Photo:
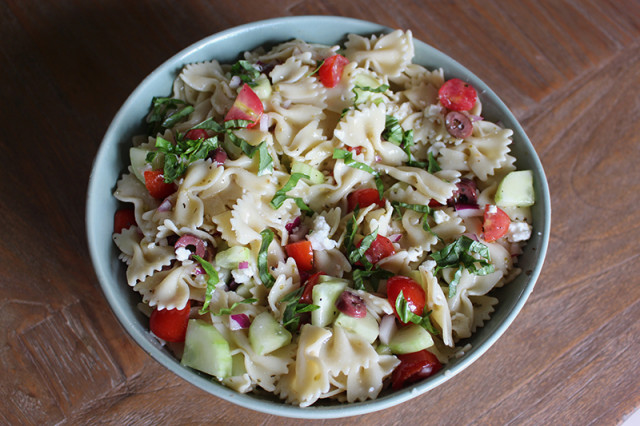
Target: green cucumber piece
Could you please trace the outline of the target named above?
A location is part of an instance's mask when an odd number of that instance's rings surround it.
[[[397,354],[413,353],[428,348],[434,344],[432,337],[427,330],[416,324],[410,324],[399,328],[389,341],[389,347],[392,353]]]
[[[215,257],[215,261],[216,265],[222,268],[231,269],[237,269],[240,262],[248,262],[250,259],[250,252],[249,248],[242,246],[233,246],[225,250],[217,253]]]
[[[344,291],[347,285],[345,281],[335,279],[335,280],[319,283],[314,286],[312,292],[312,302],[320,308],[311,312],[311,322],[313,326],[324,327],[332,323],[337,316],[339,312],[336,307],[336,302],[341,293]]]
[[[135,175],[144,185],[145,181],[144,176],[144,171],[149,170],[157,170],[163,167],[164,158],[164,154],[157,151],[154,160],[150,163],[146,162],[147,155],[151,152],[156,152],[152,150],[136,147],[132,147],[129,151],[129,155],[132,168]]]
[[[391,355],[392,353],[388,345],[383,344],[379,344],[376,348],[376,352],[380,355]]]
[[[249,337],[250,343],[254,351],[259,355],[265,355],[291,343],[292,336],[290,332],[272,316],[269,312],[265,311],[254,318],[249,328]]]
[[[377,89],[382,83],[370,75],[365,73],[358,73],[354,78],[354,85],[357,86],[353,89],[356,96],[354,102],[356,105],[367,102],[369,100],[375,98],[380,98],[380,94],[365,90],[360,89],[359,87],[365,88],[366,87],[374,89]]]
[[[309,181],[313,184],[320,184],[324,182],[325,177],[321,171],[307,164],[294,160],[291,166],[291,174],[296,173],[301,173],[309,176]]]
[[[232,370],[232,357],[230,353],[230,348],[228,343],[220,333],[213,325],[198,319],[189,319],[186,333],[184,350],[181,361],[182,365],[201,371],[221,379],[231,376]]]
[[[533,174],[531,170],[523,170],[521,171],[513,171],[506,175],[498,186],[495,196],[496,205],[500,207],[526,207],[535,204],[535,195],[533,185]]]
[[[379,334],[379,326],[375,318],[369,313],[365,317],[359,318],[352,317],[341,312],[334,321],[334,325],[339,325],[345,329],[364,338],[369,343],[373,343],[377,338]]]
[[[263,101],[267,99],[271,96],[272,92],[272,87],[270,82],[267,76],[262,73],[259,78],[255,82],[255,86],[252,87],[252,89],[257,96]]]
[[[345,284],[346,287],[349,283],[349,280],[341,278],[331,276],[322,274],[318,278],[318,283],[333,282],[340,282]]]

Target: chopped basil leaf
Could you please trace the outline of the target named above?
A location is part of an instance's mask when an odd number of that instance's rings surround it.
[[[310,312],[320,308],[318,305],[312,304],[300,303],[300,299],[305,287],[303,286],[283,297],[280,301],[282,303],[288,303],[283,313],[282,324],[292,333],[297,330],[301,320],[300,313]]]
[[[212,298],[212,296],[216,286],[219,282],[219,277],[217,272],[214,268],[212,264],[207,261],[199,256],[195,255],[192,255],[192,258],[198,261],[204,270],[207,275],[207,287],[205,293],[205,300],[203,305],[199,312],[201,314],[208,312],[208,307]]]
[[[396,212],[400,213],[400,208],[410,209],[417,212],[432,215],[433,211],[428,205],[414,204],[407,203],[396,201],[391,201],[392,206]]]
[[[428,172],[433,174],[434,173],[442,170],[432,153],[428,153],[428,166],[427,170]]]
[[[260,233],[262,241],[257,260],[258,267],[260,279],[266,288],[271,288],[275,282],[275,278],[271,274],[268,269],[268,248],[273,240],[274,236],[274,232],[267,228]]]
[[[209,118],[191,128],[194,129],[203,129],[210,130],[217,133],[221,133],[225,131],[225,127],[214,121],[213,118]]]
[[[317,73],[324,63],[324,60],[322,60],[316,62],[316,67],[312,72],[307,75],[307,77],[309,77]]]
[[[405,298],[402,291],[400,291],[395,303],[396,312],[398,313],[398,316],[402,322],[406,324],[410,322],[421,326],[432,334],[437,335],[440,333],[432,326],[430,319],[431,310],[422,316],[417,315],[411,311],[408,302]]]
[[[368,268],[366,269],[371,269],[372,265],[365,256],[366,251],[368,250],[373,242],[377,238],[378,232],[377,227],[372,233],[364,237],[359,247],[351,251],[348,255],[349,261],[354,264],[360,261],[362,263]]]
[[[214,316],[230,315],[235,308],[241,304],[249,304],[257,302],[257,299],[249,298],[247,298],[243,300],[242,301],[233,303],[231,307],[227,308],[223,308],[217,313],[213,313]]]
[[[261,75],[260,71],[249,62],[245,60],[240,60],[231,67],[231,76],[237,76],[245,83],[252,85],[256,79]]]
[[[436,268],[434,274],[445,268],[458,268],[449,289],[449,298],[455,296],[457,284],[460,278],[463,268],[467,269],[469,273],[477,275],[486,275],[495,271],[495,267],[491,263],[490,255],[488,247],[463,235],[454,242],[446,246],[439,251],[431,254],[431,256],[436,262]],[[477,254],[480,258],[473,256],[473,254]]]
[[[296,198],[293,198],[296,204],[300,209],[303,212],[308,216],[312,216],[315,212],[305,203],[303,199],[299,197],[294,197]]]
[[[218,142],[217,137],[208,138],[204,138],[196,140],[185,140],[178,137],[176,143],[174,144],[160,136],[156,137],[156,147],[158,151],[164,153],[164,181],[169,184],[184,174],[190,164],[197,160],[206,158],[209,153],[218,147]],[[156,155],[147,155],[146,161],[151,162]]]
[[[354,106],[367,100],[360,98],[364,96],[365,92],[378,93],[382,93],[388,90],[389,86],[384,84],[374,88],[367,86],[355,85],[352,91],[355,95],[354,102]]]
[[[337,148],[335,148],[333,154],[333,159],[343,159],[344,163],[348,166],[357,169],[365,171],[373,175],[378,192],[381,199],[383,199],[384,185],[380,176],[378,172],[371,167],[366,164],[353,160],[351,152]]]
[[[257,175],[260,176],[274,172],[273,171],[273,159],[269,153],[267,144],[266,140],[261,142],[258,146],[259,164],[258,171]]]
[[[345,250],[348,254],[352,251],[354,246],[353,243],[357,230],[358,225],[357,222],[357,217],[359,214],[359,205],[357,205],[353,212],[352,216],[348,221],[346,225],[346,233],[344,243]]]
[[[374,291],[377,291],[379,286],[379,281],[382,279],[388,279],[394,275],[392,272],[382,269],[374,267],[374,269],[368,270],[354,269],[352,277],[354,282],[354,288],[358,290],[367,290],[363,279],[368,279],[371,286]]]
[[[193,107],[182,100],[168,97],[153,97],[151,110],[146,120],[148,125],[148,134],[151,136],[164,132],[164,130],[172,128],[178,122],[194,111]]]
[[[382,137],[388,141],[393,143],[399,146],[402,144],[404,136],[404,132],[402,128],[399,123],[398,119],[392,116],[386,115],[385,118],[385,129],[382,134]]]
[[[276,192],[274,196],[270,202],[271,207],[275,209],[280,208],[286,199],[289,198],[286,193],[294,188],[297,184],[301,178],[309,179],[309,176],[301,173],[293,173],[283,187]]]

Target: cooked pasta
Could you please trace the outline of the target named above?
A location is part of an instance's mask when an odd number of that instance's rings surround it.
[[[398,377],[405,354],[430,352],[438,365],[468,348],[464,340],[487,321],[499,301],[490,292],[518,275],[516,255],[530,234],[531,212],[527,205],[496,208],[496,191],[504,176],[516,169],[509,148],[513,131],[481,118],[481,102],[477,98],[466,108],[444,104],[445,72],[413,64],[413,41],[410,31],[369,36],[349,35],[343,49],[296,40],[248,52],[236,64],[222,64],[215,60],[185,65],[174,81],[171,97],[154,99],[148,119],[150,135],[134,140],[130,166],[117,183],[114,195],[132,212],[132,226],[117,226],[113,238],[126,268],[127,282],[153,310],[150,329],[159,339],[178,342],[172,346],[185,365],[204,371],[237,392],[269,391],[288,403],[306,407],[325,397],[346,403],[376,398],[384,388],[407,385],[420,377]],[[185,311],[182,335],[174,336],[156,325],[158,316]],[[209,344],[201,342],[194,328],[203,327],[220,338],[213,358],[192,352]],[[502,214],[507,224],[493,230],[493,215]],[[456,117],[461,128],[451,128],[450,117]],[[515,231],[504,230],[510,220]]]

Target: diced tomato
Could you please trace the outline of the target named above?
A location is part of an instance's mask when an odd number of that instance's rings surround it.
[[[397,355],[401,362],[392,374],[392,389],[398,390],[408,385],[433,375],[441,369],[442,365],[435,355],[425,349],[417,352]]]
[[[477,98],[476,90],[470,84],[459,79],[455,78],[450,80],[449,80],[442,85],[438,93],[441,104],[447,109],[455,111],[468,111],[475,105]]]
[[[120,209],[115,212],[114,219],[114,233],[121,233],[123,229],[126,229],[132,226],[137,225],[134,210],[129,208],[124,209]]]
[[[332,88],[336,86],[341,79],[344,67],[349,63],[348,59],[342,55],[336,54],[326,59],[318,71],[319,80],[326,88]]]
[[[307,279],[305,285],[303,292],[300,298],[300,302],[310,304],[312,303],[312,292],[313,288],[319,281],[319,277],[325,273],[321,272],[316,272]]]
[[[149,320],[150,330],[158,337],[169,342],[180,342],[184,341],[190,313],[190,301],[187,301],[186,306],[182,309],[164,309],[160,310],[156,308],[152,313]]]
[[[355,155],[359,155],[362,152],[363,148],[362,146],[350,147],[352,146],[345,146],[345,148],[347,151],[355,153]]]
[[[293,257],[297,265],[299,270],[304,271],[308,271],[313,269],[313,258],[314,254],[311,242],[307,240],[303,240],[293,243],[287,244],[285,248],[286,252],[289,257]]]
[[[209,136],[205,129],[191,129],[185,134],[184,139],[189,140],[207,139]]]
[[[393,308],[397,318],[403,323],[404,323],[400,318],[395,308],[396,301],[401,291],[402,292],[410,311],[417,315],[422,316],[426,302],[426,297],[425,292],[421,285],[409,277],[403,276],[395,276],[387,279],[387,296],[389,301]]]
[[[428,206],[433,208],[434,207],[441,207],[445,206],[434,199],[431,199],[428,204]]]
[[[157,199],[163,199],[170,195],[176,191],[176,185],[173,183],[165,183],[164,179],[164,175],[162,170],[148,170],[144,172],[145,184],[151,196]]]
[[[355,191],[351,193],[347,196],[348,207],[349,211],[353,211],[358,205],[362,209],[372,204],[376,204],[381,207],[384,207],[385,203],[385,199],[380,197],[378,190],[374,188],[363,188]]]
[[[248,84],[245,83],[236,98],[233,105],[225,117],[224,121],[235,120],[247,120],[252,122],[246,128],[253,128],[259,121],[263,113],[264,109],[262,102],[255,92],[251,88]]]
[[[496,206],[486,205],[484,212],[484,220],[483,224],[484,240],[487,242],[492,242],[504,236],[508,231],[511,220],[506,212]]]
[[[381,235],[377,235],[375,240],[371,244],[369,248],[365,252],[365,256],[368,261],[373,264],[377,263],[381,260],[396,253],[392,242],[387,238]],[[360,247],[362,240],[356,243],[356,247]]]

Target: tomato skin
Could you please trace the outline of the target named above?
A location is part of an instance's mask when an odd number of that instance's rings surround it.
[[[336,54],[326,59],[319,69],[318,74],[320,82],[327,88],[332,88],[336,86],[341,79],[344,67],[349,63],[348,59],[342,55]]]
[[[309,271],[313,269],[313,250],[311,242],[307,240],[304,240],[293,243],[288,244],[284,247],[289,257],[293,257],[297,265],[299,270],[304,271]]]
[[[477,98],[476,90],[469,84],[459,79],[455,78],[447,81],[440,87],[438,94],[441,104],[446,108],[453,111],[468,111],[475,105]]]
[[[385,204],[385,199],[380,197],[378,190],[374,188],[363,188],[355,191],[351,193],[347,196],[348,208],[349,211],[353,211],[358,205],[362,209],[372,204],[376,204],[382,208]]]
[[[114,215],[114,233],[120,233],[124,230],[132,226],[137,226],[134,209],[126,208],[117,210]]]
[[[184,139],[189,140],[207,139],[209,136],[205,129],[191,129],[185,134]]]
[[[392,374],[392,389],[398,390],[408,385],[428,377],[438,372],[443,367],[435,355],[425,349],[417,352],[398,355],[397,356],[401,362]]]
[[[418,316],[422,316],[426,302],[426,297],[425,292],[421,285],[409,277],[399,275],[389,278],[387,281],[387,296],[389,301],[393,308],[394,313],[401,323],[406,324],[400,318],[395,307],[398,296],[402,292],[404,298],[407,302],[410,311]]]
[[[483,225],[484,239],[487,242],[492,242],[504,236],[508,231],[511,220],[506,212],[496,206],[492,206],[487,204],[484,210],[484,221]],[[491,212],[493,208],[495,208],[495,212]]]
[[[145,185],[151,196],[157,199],[163,199],[170,195],[176,191],[176,185],[173,183],[164,183],[164,175],[162,170],[148,170],[144,172]]]
[[[364,148],[361,146],[352,147],[350,146],[346,146],[345,149],[350,152],[352,152],[356,155],[358,155],[362,152]]]
[[[155,308],[150,317],[149,322],[150,330],[158,337],[169,342],[184,342],[190,313],[190,300],[183,309],[164,309],[160,310]]]
[[[381,235],[377,235],[375,240],[371,244],[369,248],[365,252],[365,256],[368,261],[373,264],[377,263],[381,260],[396,253],[392,242],[387,238]],[[356,247],[360,247],[362,240],[356,243]]]
[[[252,121],[247,126],[247,128],[251,128],[257,125],[264,111],[264,107],[261,100],[248,84],[245,83],[236,98],[233,105],[225,117],[223,121],[236,120],[245,120]]]
[[[323,272],[316,272],[307,279],[305,285],[303,292],[300,298],[300,302],[310,304],[312,303],[312,292],[313,288],[319,281],[319,277],[325,273]]]

